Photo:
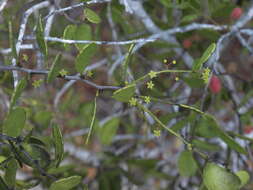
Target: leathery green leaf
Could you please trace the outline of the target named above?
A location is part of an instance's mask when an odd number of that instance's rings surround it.
[[[73,188],[78,185],[81,181],[81,176],[72,176],[70,177],[61,179],[56,181],[52,183],[49,189],[50,190],[69,190]]]
[[[58,167],[63,158],[64,152],[64,148],[62,134],[59,126],[55,124],[53,124],[52,129],[53,138],[55,147],[55,153],[56,167]]]
[[[3,132],[7,135],[12,137],[16,137],[20,135],[25,124],[26,118],[26,112],[24,108],[18,107],[10,111],[10,113],[8,114],[3,126]]]

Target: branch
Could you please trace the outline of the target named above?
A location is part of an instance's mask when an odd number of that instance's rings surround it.
[[[61,78],[66,80],[70,80],[81,81],[99,90],[116,90],[120,88],[121,87],[113,86],[104,86],[98,85],[88,80],[84,79],[80,76],[74,75],[76,76],[71,75],[61,76],[59,75],[56,77]],[[42,70],[30,69],[24,68],[13,66],[2,66],[1,64],[0,69],[0,70],[11,71],[17,71],[24,72],[30,74],[46,75],[50,72],[46,70]]]
[[[75,5],[59,9],[52,12],[42,19],[46,19],[51,16],[55,14],[57,14],[68,11],[74,9],[85,6],[86,5],[92,4],[103,3],[109,2],[112,0],[91,0],[91,1],[79,3],[80,4],[75,4]]]

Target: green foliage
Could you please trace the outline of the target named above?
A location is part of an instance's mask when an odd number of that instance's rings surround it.
[[[102,143],[106,145],[109,145],[111,142],[116,133],[119,126],[120,121],[119,118],[113,118],[109,120],[102,126],[101,127],[99,131],[99,138]]]
[[[49,83],[53,81],[58,75],[61,68],[60,64],[61,62],[61,54],[58,54],[55,58],[53,63],[48,74],[47,78],[47,82]]]
[[[242,22],[246,17],[236,20],[231,18],[231,11],[236,7],[248,16],[249,1],[242,1],[239,8],[234,1],[224,0],[214,0],[200,1],[196,0],[121,1],[102,3],[96,1],[64,2],[55,11],[48,1],[32,1],[21,0],[1,2],[0,37],[1,46],[0,55],[0,190],[29,190],[40,186],[44,189],[53,190],[117,190],[127,188],[172,189],[178,188],[206,190],[248,190],[252,185],[250,173],[250,148],[253,141],[249,134],[252,127],[252,111],[250,104],[252,97],[252,78],[249,73],[250,44],[237,46],[237,37],[241,43],[243,38],[248,37],[245,32],[246,22]],[[208,84],[211,74],[217,75],[222,81],[220,93],[210,93]],[[21,179],[17,177],[20,172],[29,178]],[[218,62],[205,65],[211,58]],[[213,162],[225,163],[225,168]],[[226,168],[240,168],[237,172]],[[222,48],[216,49],[216,44],[222,44]],[[230,31],[235,25],[238,31]],[[236,40],[228,44],[230,39]],[[138,10],[131,5],[137,5]],[[238,157],[235,163],[234,156]],[[222,141],[228,146],[223,146]]]
[[[46,42],[44,38],[44,28],[42,24],[42,19],[43,18],[39,17],[36,28],[36,38],[38,45],[40,49],[43,53],[45,57],[47,57],[48,51],[47,43]]]
[[[178,167],[180,175],[183,176],[189,177],[195,175],[196,172],[198,167],[196,162],[193,156],[192,152],[188,151],[182,151],[178,159]]]
[[[85,8],[84,10],[84,14],[85,18],[86,18],[91,22],[97,24],[99,24],[101,22],[101,18],[96,14],[97,13],[92,10],[88,8]]]
[[[242,187],[246,185],[249,181],[250,180],[250,176],[247,171],[243,170],[236,172],[236,174],[240,179],[241,183],[240,187]]]
[[[48,189],[51,190],[70,190],[76,186],[81,182],[81,177],[79,176],[70,176],[72,177],[65,178],[58,180],[51,184],[50,188]]]
[[[131,84],[129,85],[128,85],[114,92],[112,97],[118,101],[127,102],[128,102],[133,95],[134,95],[135,89],[135,84]]]
[[[16,103],[22,92],[25,88],[27,84],[26,79],[24,78],[20,80],[13,93],[11,98],[10,109],[12,109],[12,108]]]
[[[197,70],[201,69],[203,64],[208,60],[215,50],[216,48],[216,44],[214,43],[212,43],[206,50],[201,57],[201,58],[196,61],[195,62],[193,66],[193,70]]]
[[[222,139],[230,148],[235,150],[242,154],[247,154],[247,151],[240,145],[231,137],[221,129],[217,123],[217,121],[210,115],[205,114],[207,115],[204,116],[205,118],[210,124],[213,128],[218,137]]]
[[[16,160],[15,159],[11,159],[7,164],[6,166],[6,170],[4,178],[7,185],[12,188],[15,188],[16,174],[18,168],[18,164]]]
[[[94,44],[90,44],[90,45],[83,48],[80,52],[76,59],[75,66],[76,71],[80,73],[81,74],[82,74],[85,68],[90,64],[90,60],[95,53],[96,49],[96,45]]]
[[[17,136],[21,135],[23,129],[25,125],[26,119],[26,112],[24,108],[18,107],[10,111],[10,112],[6,118],[3,125],[3,132],[7,135],[13,137],[19,137]]]
[[[205,167],[203,173],[203,177],[204,183],[206,186],[208,190],[239,190],[240,183],[240,179],[234,174],[221,167],[216,164],[212,163],[208,163]]]
[[[55,155],[56,167],[58,167],[60,163],[63,159],[64,151],[63,139],[60,128],[58,125],[54,124],[52,126],[52,133],[54,141],[55,149]]]

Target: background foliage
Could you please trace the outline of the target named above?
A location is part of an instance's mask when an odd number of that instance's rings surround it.
[[[0,180],[0,189],[13,190],[33,189],[70,190],[98,189],[103,190],[135,189],[212,190],[236,190],[243,189],[248,190],[253,188],[252,178],[253,162],[252,150],[253,134],[253,84],[252,29],[253,5],[251,1],[215,0],[93,0],[89,1],[83,0],[38,0],[0,0],[0,6]]]

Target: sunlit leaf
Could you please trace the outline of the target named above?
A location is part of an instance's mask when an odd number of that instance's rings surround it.
[[[88,8],[85,8],[84,11],[84,16],[91,22],[97,24],[101,22],[101,18],[97,15],[97,13],[92,10]]]
[[[70,177],[61,179],[56,181],[52,183],[49,189],[50,190],[70,190],[78,185],[81,181],[81,176],[72,176]]]
[[[215,50],[216,48],[216,44],[214,43],[212,43],[205,51],[201,57],[201,58],[194,62],[193,69],[193,70],[197,70],[201,69],[204,63],[208,60]]]
[[[114,92],[112,97],[118,101],[124,102],[128,102],[133,95],[134,95],[135,89],[135,84],[131,84],[131,85],[126,86]]]

